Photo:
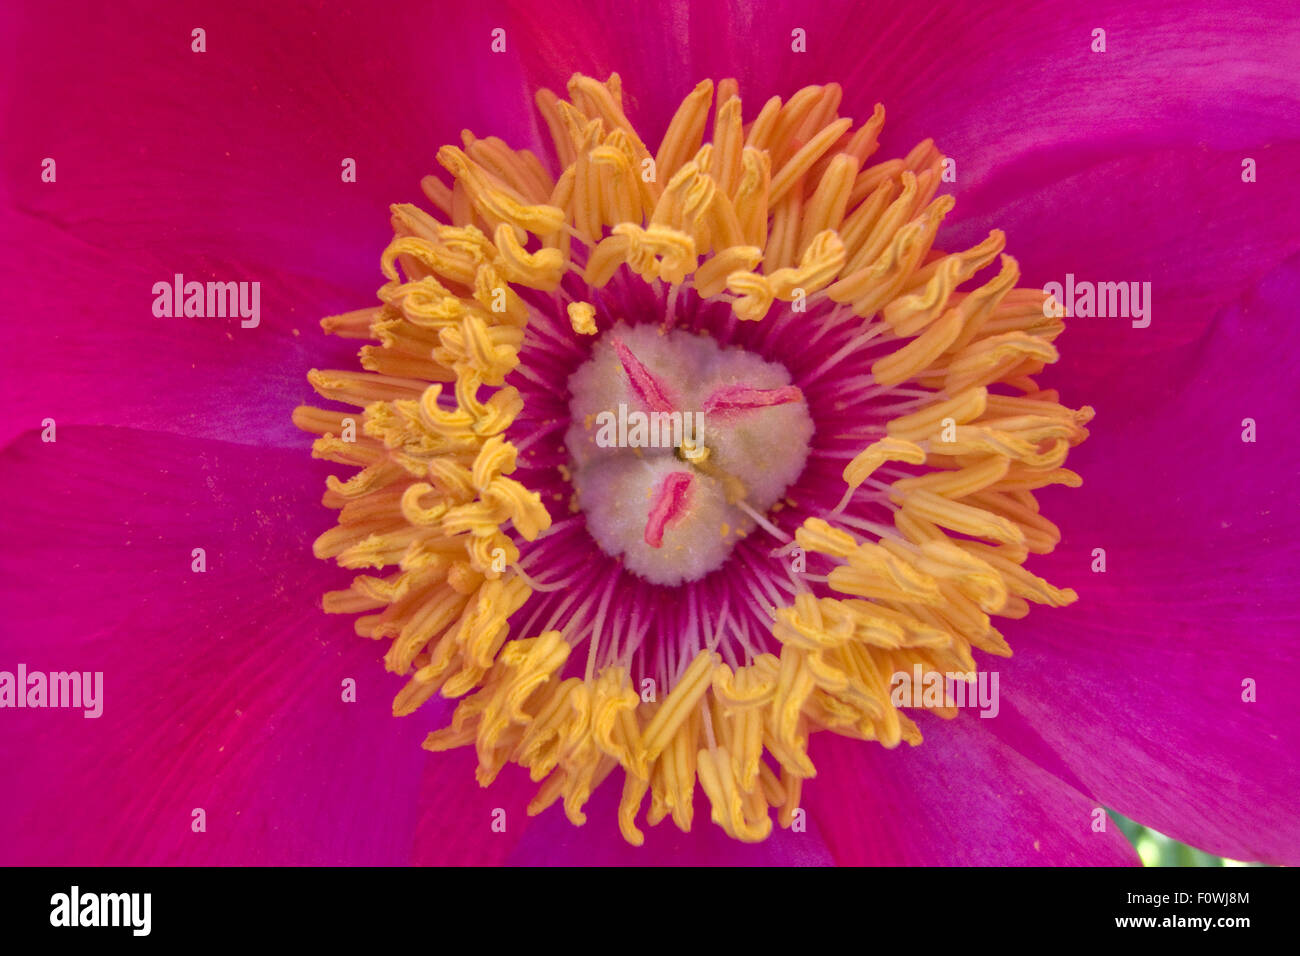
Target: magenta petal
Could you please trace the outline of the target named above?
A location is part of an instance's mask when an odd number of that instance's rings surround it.
[[[804,785],[804,803],[821,827],[836,862],[842,865],[1119,865],[1137,863],[1135,852],[1112,822],[1098,833],[1092,827],[1101,803],[1058,775],[1053,767],[1040,765],[998,738],[991,730],[1000,718],[981,718],[968,711],[948,722],[922,714],[918,720],[926,740],[919,746],[886,750],[873,742],[862,742],[825,733],[815,735],[809,750],[819,775]]]
[[[11,321],[4,365],[0,443],[51,416],[61,423],[120,424],[239,442],[296,444],[286,412],[310,394],[303,377],[309,367],[355,366],[356,342],[325,341],[317,323],[321,316],[376,304],[380,253],[391,238],[388,205],[400,201],[425,202],[418,181],[435,171],[438,146],[458,142],[464,126],[527,146],[534,130],[533,108],[514,59],[491,53],[492,6],[466,3],[431,16],[399,7],[353,10],[294,4],[161,8],[111,27],[76,4],[48,3],[7,12],[10,46],[3,100],[7,149],[0,203],[0,263]],[[153,286],[179,273],[188,280],[261,282],[261,324],[243,329],[238,318],[155,318]],[[191,29],[206,29],[207,53],[191,52]],[[41,182],[42,160],[57,162],[57,182]],[[343,159],[356,160],[356,182],[342,181]]]
[[[1068,609],[1037,613],[1003,630],[1017,655],[1005,665],[1004,691],[1085,784],[1114,808],[1178,839],[1231,858],[1293,863],[1300,861],[1300,821],[1294,811],[1300,784],[1300,701],[1292,688],[1300,657],[1300,620],[1294,590],[1300,575],[1300,521],[1292,499],[1300,454],[1294,435],[1295,391],[1286,384],[1300,366],[1293,315],[1300,288],[1299,256],[1271,274],[1245,302],[1223,314],[1209,337],[1167,357],[1185,384],[1149,404],[1136,403],[1118,422],[1094,422],[1092,437],[1071,461],[1085,478],[1084,488],[1047,499],[1043,510],[1061,523],[1065,546],[1033,567],[1054,583],[1076,587],[1081,600]],[[1092,573],[1095,547],[1106,550],[1106,573]],[[1257,441],[1242,442],[1246,418],[1256,421]],[[1247,680],[1257,687],[1255,703],[1242,700]]]
[[[1078,156],[1125,146],[1148,149],[1209,144],[1222,151],[1291,139],[1290,117],[1300,105],[1300,80],[1293,66],[1300,46],[1300,25],[1288,0],[1246,0],[1228,12],[1212,0],[1145,0],[1141,3],[1110,2],[1076,5],[1029,0],[991,5],[950,1],[927,5],[927,16],[888,19],[904,21],[875,34],[875,48],[865,51],[853,44],[828,44],[824,56],[855,60],[858,74],[885,104],[908,139],[930,136],[960,159],[958,183],[976,180],[1046,146],[1065,146]],[[1097,29],[1105,30],[1105,52],[1094,51]]]
[[[18,239],[6,233],[10,287],[28,319],[15,324],[0,367],[0,444],[51,419],[61,428],[80,424],[119,425],[248,444],[302,447],[303,436],[291,423],[292,408],[314,398],[305,373],[312,367],[355,367],[357,343],[325,338],[317,317],[370,303],[371,293],[322,292],[320,284],[261,263],[249,265],[230,259],[196,268],[182,254],[171,259],[161,247],[125,256],[106,239],[103,247],[89,247],[63,229],[35,219],[25,223]],[[243,329],[238,318],[154,318],[151,289],[156,281],[171,282],[178,271],[189,281],[260,282],[261,326]],[[75,274],[64,278],[93,292],[61,306],[57,320],[46,320],[49,275],[38,270],[41,255],[69,260]],[[382,239],[367,248],[382,249]]]
[[[0,788],[0,840],[6,863],[72,864],[399,863],[407,861],[416,819],[423,727],[391,717],[391,700],[402,679],[382,672],[378,646],[356,638],[345,620],[322,615],[319,595],[342,576],[310,555],[310,540],[330,519],[317,502],[321,468],[295,453],[104,428],[67,428],[52,445],[27,437],[0,453],[0,488],[11,510],[0,558],[0,576],[8,582],[0,669],[103,671],[103,715],[92,720],[70,710],[5,710],[0,764],[23,769]],[[195,547],[206,549],[206,573],[191,571]],[[206,811],[206,832],[191,831],[194,809]],[[344,680],[355,679],[357,703],[343,702]]]
[[[1065,146],[1048,148],[998,169],[983,181],[959,187],[954,227],[941,235],[951,249],[977,244],[995,227],[1008,234],[1008,251],[1021,264],[1023,285],[1042,289],[1048,282],[1113,282],[1148,283],[1147,316],[1066,318],[1067,331],[1057,343],[1064,358],[1042,378],[1066,390],[1067,399],[1094,401],[1105,422],[1121,407],[1161,401],[1187,372],[1172,351],[1203,339],[1215,317],[1300,248],[1294,222],[1300,219],[1300,198],[1291,185],[1300,174],[1300,146],[1288,143],[1231,152],[1193,147],[1145,149],[1127,145],[1104,153],[1083,153]],[[1254,156],[1264,172],[1259,182],[1242,183],[1242,155]]]
[[[479,787],[475,777],[478,760],[473,747],[426,755],[425,770],[417,803],[419,812],[410,862],[419,865],[454,866],[499,865],[506,861],[531,823],[525,809],[539,786],[530,782],[526,772],[516,766],[507,766],[488,788]],[[445,706],[445,717],[429,727],[446,726],[452,707]],[[437,702],[431,702],[424,710],[437,713]]]
[[[1149,142],[1154,128],[1185,143],[1213,141],[1230,148],[1287,135],[1300,87],[1294,69],[1298,27],[1286,0],[1255,0],[1234,6],[1231,15],[1211,0],[1077,6],[1039,2],[979,4],[942,0],[901,16],[895,4],[854,0],[747,2],[704,0],[629,3],[610,0],[553,0],[545,5],[519,4],[511,12],[531,38],[520,50],[530,81],[559,88],[574,69],[603,78],[612,70],[622,74],[629,103],[652,134],[661,132],[678,101],[701,79],[737,78],[749,118],[769,95],[787,96],[805,84],[839,82],[845,89],[845,114],[863,119],[877,101],[884,102],[891,118],[886,136],[904,149],[928,135],[970,161],[970,173],[981,174],[1048,141],[1096,144],[1099,139],[1130,137]],[[1107,52],[1094,54],[1092,30],[1107,29]],[[794,52],[792,31],[805,31],[806,53]]]

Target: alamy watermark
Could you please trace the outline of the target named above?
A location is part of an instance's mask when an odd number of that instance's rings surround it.
[[[594,442],[600,447],[663,448],[680,448],[685,458],[696,459],[704,454],[700,441],[704,426],[704,412],[646,412],[628,408],[625,403],[620,403],[617,411],[602,411],[596,417],[597,429]]]
[[[260,323],[260,281],[207,281],[185,281],[183,274],[176,273],[171,282],[161,281],[154,283],[152,291],[154,296],[153,315],[160,318],[183,317],[212,318],[240,317],[242,328],[256,328]]]
[[[915,664],[912,672],[898,671],[891,676],[891,701],[896,708],[946,707],[979,708],[981,718],[995,718],[999,711],[999,671],[953,672],[924,671],[921,664]]]
[[[0,708],[57,708],[82,709],[84,718],[99,718],[103,711],[103,672],[58,671],[54,672],[29,671],[24,663],[18,663],[16,672],[0,671]]]
[[[136,937],[148,936],[151,931],[151,892],[118,893],[82,893],[78,885],[73,885],[68,893],[57,893],[51,896],[50,925],[54,927],[128,927]]]
[[[1043,303],[1044,317],[1131,318],[1133,328],[1147,328],[1151,322],[1151,282],[1106,282],[1076,281],[1073,273],[1067,273],[1064,283],[1050,282],[1043,287],[1044,294],[1052,297]]]

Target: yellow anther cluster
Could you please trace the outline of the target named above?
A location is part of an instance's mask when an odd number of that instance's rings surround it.
[[[543,90],[536,99],[561,165],[557,176],[533,153],[469,133],[437,153],[450,181],[431,174],[421,184],[434,211],[403,204],[392,207],[393,239],[381,257],[380,305],[323,320],[326,332],[363,340],[360,371],[313,371],[308,378],[321,395],[358,411],[295,410],[297,425],[318,436],[312,453],[357,471],[328,481],[323,503],[338,511],[338,523],[315,542],[316,555],[365,572],[323,600],[327,612],[358,614],[358,634],[391,640],[385,666],[409,679],[394,701],[395,714],[409,714],[435,693],[461,699],[448,727],[429,735],[425,748],[475,747],[483,786],[514,761],[541,785],[530,813],[560,802],[572,823],[582,824],[588,796],[616,769],[624,773],[618,825],[629,842],[643,842],[637,821],[649,794],[646,821],[691,828],[696,781],[710,800],[712,821],[737,840],[758,841],[798,818],[803,783],[816,773],[807,751],[809,735],[823,729],[890,747],[921,741],[916,725],[891,702],[891,675],[899,671],[974,672],[973,650],[1010,655],[991,617],[1023,618],[1030,602],[1060,606],[1076,599],[1023,569],[1028,554],[1051,552],[1061,536],[1033,498],[1040,486],[1080,482],[1063,464],[1069,449],[1085,439],[1092,409],[1069,409],[1033,378],[1057,357],[1061,320],[1044,316],[1042,292],[1016,287],[1020,271],[997,230],[971,249],[941,255],[933,242],[953,199],[938,194],[944,158],[928,139],[903,158],[869,165],[885,115],[879,105],[863,124],[839,115],[839,85],[813,86],[767,102],[745,123],[736,81],[702,82],[685,98],[653,153],[625,115],[621,82],[574,75],[564,98]],[[576,335],[595,335],[596,295],[620,272],[723,301],[745,322],[821,302],[878,323],[878,340],[895,345],[870,366],[876,385],[928,393],[844,467],[845,505],[867,492],[893,510],[895,527],[872,542],[815,516],[798,528],[795,545],[829,564],[827,597],[805,593],[773,613],[771,653],[747,654],[737,667],[711,646],[690,648],[667,686],[646,693],[641,675],[594,655],[575,670],[572,633],[510,634],[511,617],[531,599],[530,579],[517,568],[521,550],[551,527],[539,495],[513,478],[517,450],[505,436],[524,406],[509,377],[518,368],[535,292],[552,295]],[[1001,256],[999,272],[972,290],[960,288]],[[591,294],[572,295],[576,275]]]
[[[594,335],[598,331],[595,320],[595,309],[592,304],[585,302],[575,302],[569,304],[566,309],[573,331],[583,335]]]

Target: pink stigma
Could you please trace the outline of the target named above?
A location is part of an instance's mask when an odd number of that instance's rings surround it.
[[[653,412],[672,412],[674,407],[663,385],[630,350],[619,338],[612,338],[611,343],[628,377],[632,390],[643,403]]]
[[[668,473],[656,491],[649,513],[644,535],[645,543],[654,548],[662,547],[664,533],[667,526],[681,517],[686,510],[692,478],[691,473],[683,471]]]
[[[723,386],[714,391],[704,402],[702,411],[706,414],[748,410],[771,407],[801,401],[803,396],[799,388],[792,385],[766,389],[740,384]]]

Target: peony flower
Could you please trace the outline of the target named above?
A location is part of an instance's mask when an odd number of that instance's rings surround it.
[[[1295,151],[1279,127],[1296,106],[1294,17],[1266,3],[1222,21],[1212,9],[938,11],[903,22],[891,10],[694,5],[602,16],[564,5],[457,10],[435,24],[402,9],[362,16],[171,11],[132,32],[68,25],[46,10],[14,12],[13,95],[4,229],[13,309],[3,479],[12,502],[2,671],[103,673],[102,716],[40,706],[5,711],[2,760],[21,769],[0,814],[5,861],[50,863],[747,862],[786,863],[1115,863],[1135,860],[1103,806],[1222,856],[1295,862],[1296,706],[1282,678],[1296,654],[1294,516],[1281,491],[1298,464],[1286,434],[1289,305],[1296,292]],[[260,283],[259,322],[157,308],[176,274],[184,281]],[[930,699],[895,703],[895,674],[997,673],[996,716]],[[702,415],[692,441],[628,448],[627,413]],[[1136,289],[1124,316],[1089,314],[1075,281]],[[288,419],[317,435],[312,462]],[[305,370],[316,390],[330,407],[306,405]],[[355,613],[357,635],[321,610]]]

